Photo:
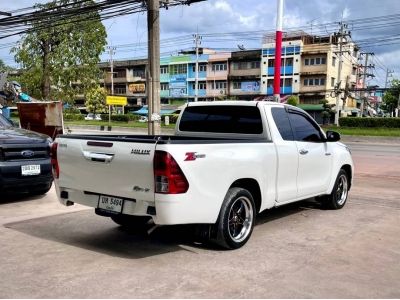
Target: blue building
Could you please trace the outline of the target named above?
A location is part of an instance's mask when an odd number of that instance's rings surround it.
[[[282,45],[282,50],[281,67],[280,71],[281,75],[280,88],[280,95],[285,95],[298,94],[300,90],[300,79],[301,57],[301,51],[303,44],[301,39],[296,38],[292,40],[286,38]],[[261,66],[261,93],[264,95],[273,96],[274,66],[275,68],[275,38],[272,36],[267,36],[264,40],[262,51]]]
[[[161,59],[160,68],[161,76],[160,74],[161,91],[160,95],[163,101],[171,98],[178,99],[186,99],[190,101],[194,99],[195,95],[195,75],[196,55],[187,54],[177,56],[165,57]],[[204,54],[199,55],[198,64],[199,71],[198,76],[198,98],[200,99],[206,97],[206,82],[208,55]]]

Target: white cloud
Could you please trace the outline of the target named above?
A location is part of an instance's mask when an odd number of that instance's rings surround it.
[[[226,1],[222,0],[221,1],[217,1],[215,4],[215,8],[226,12],[232,13],[233,11],[231,6]]]

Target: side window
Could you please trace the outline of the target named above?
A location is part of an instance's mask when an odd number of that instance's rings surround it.
[[[293,141],[294,139],[292,130],[290,124],[289,120],[288,115],[284,108],[277,107],[273,107],[271,111],[274,121],[283,140],[289,141]]]
[[[305,115],[294,112],[289,112],[289,118],[294,132],[295,138],[296,141],[317,142],[323,141],[322,140],[321,134],[320,132],[315,126]]]

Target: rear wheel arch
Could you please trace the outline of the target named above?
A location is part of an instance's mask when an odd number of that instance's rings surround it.
[[[259,213],[261,207],[262,199],[261,190],[258,181],[252,178],[241,178],[243,179],[239,179],[232,183],[232,185],[228,188],[230,189],[235,187],[240,188],[242,188],[246,190],[252,195],[256,209],[256,213]]]

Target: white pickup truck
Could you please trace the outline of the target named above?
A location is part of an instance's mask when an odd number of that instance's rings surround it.
[[[156,225],[188,224],[201,224],[203,235],[226,248],[233,249],[243,246],[251,236],[257,213],[270,208],[313,197],[331,209],[340,209],[345,205],[353,176],[353,163],[349,149],[337,141],[341,138],[337,132],[329,131],[325,134],[313,119],[301,109],[292,106],[269,102],[226,101],[222,102],[200,102],[188,104],[182,112],[177,122],[175,136],[117,135],[60,135],[52,146],[52,163],[58,197],[61,203],[68,206],[77,203],[95,208],[97,214],[109,217],[121,226],[134,226],[152,219]]]

